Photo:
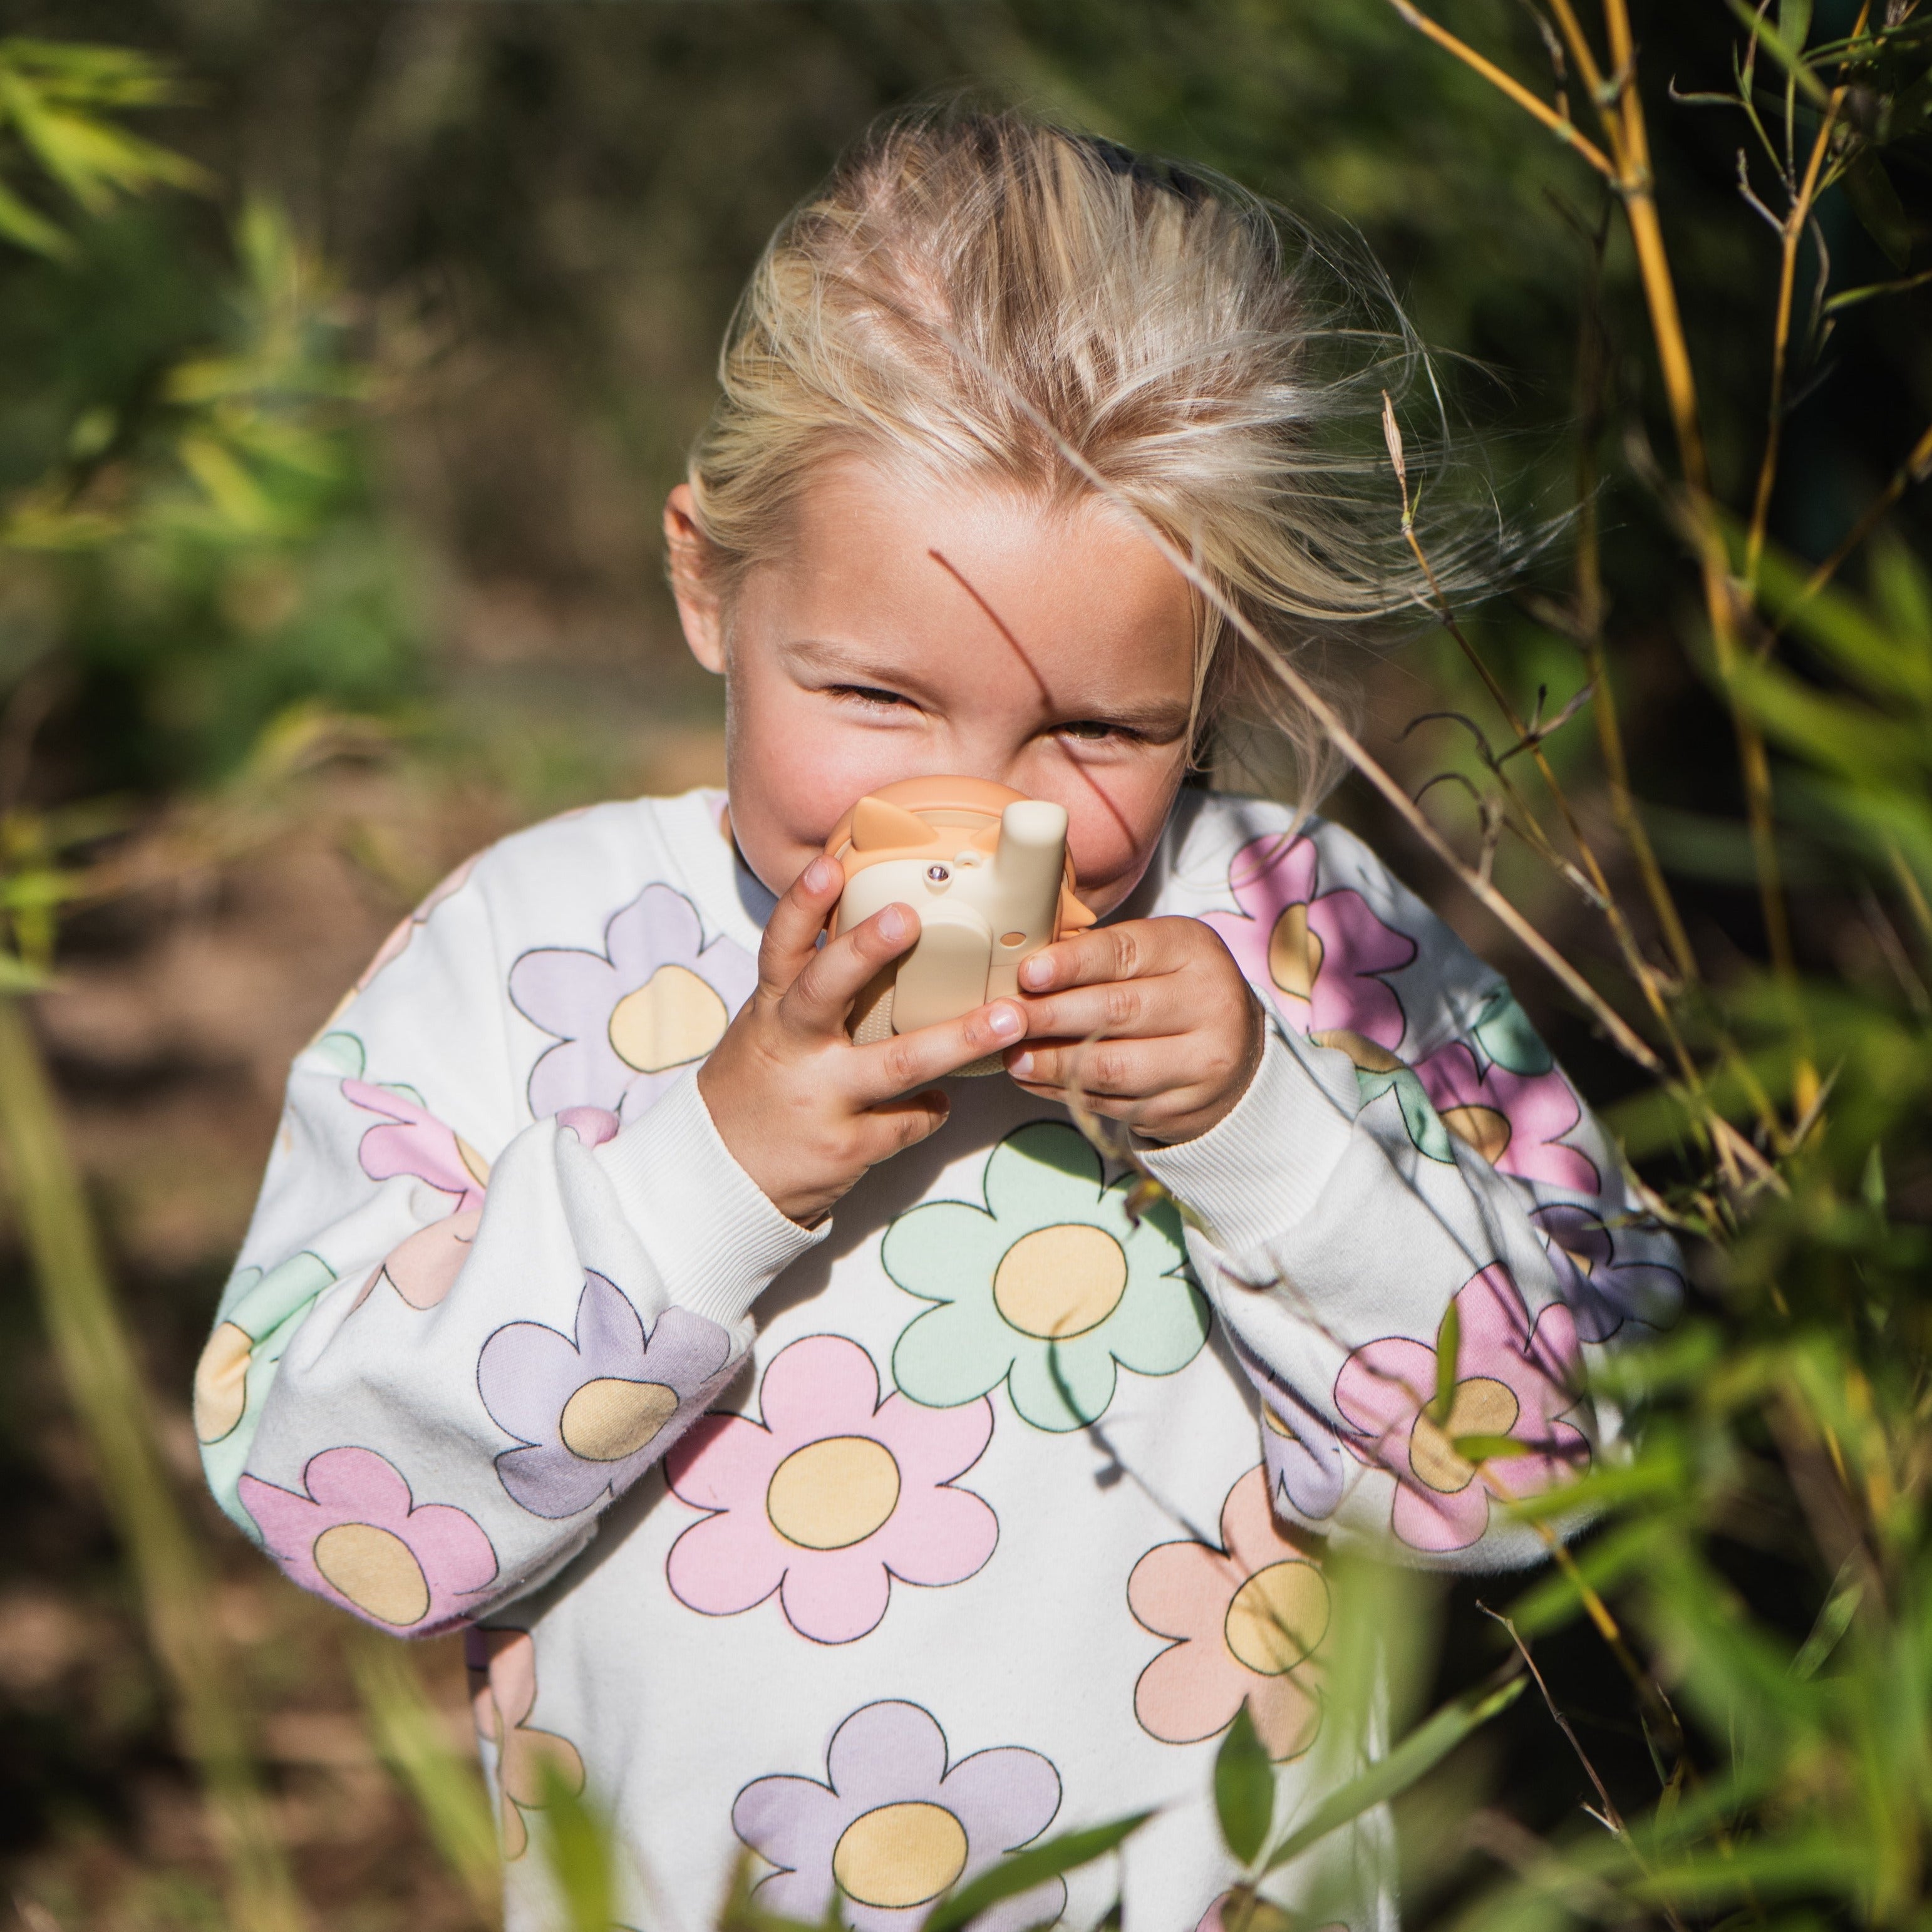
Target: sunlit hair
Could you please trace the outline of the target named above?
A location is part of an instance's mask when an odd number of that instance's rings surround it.
[[[746,569],[782,552],[798,496],[829,457],[850,457],[947,483],[994,482],[1063,502],[1097,491],[1150,521],[1310,680],[1333,689],[1336,647],[1414,608],[1423,585],[1400,531],[1399,496],[1379,428],[1383,390],[1401,398],[1426,365],[1373,266],[1322,247],[1284,215],[1228,183],[1009,112],[952,108],[896,118],[866,138],[775,233],[739,303],[720,356],[721,398],[692,454],[688,479],[728,597]],[[1197,760],[1265,720],[1288,741],[1300,799],[1311,803],[1334,768],[1323,736],[1222,616],[1197,592]],[[1451,535],[1434,562],[1452,588],[1470,577],[1470,545]],[[1425,466],[1425,442],[1411,441],[1411,472]]]

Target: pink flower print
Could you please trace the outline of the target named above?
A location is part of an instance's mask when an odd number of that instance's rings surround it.
[[[355,992],[364,991],[382,969],[407,949],[417,928],[426,922],[436,908],[459,891],[466,882],[482,854],[473,854],[450,873],[390,932],[356,984]]]
[[[688,898],[668,885],[656,883],[612,916],[605,928],[604,952],[560,947],[527,951],[514,962],[509,976],[509,995],[519,1012],[560,1042],[542,1054],[529,1077],[528,1102],[533,1117],[541,1118],[578,1104],[616,1111],[626,1122],[637,1118],[677,1071],[707,1055],[756,984],[756,962],[736,942],[721,935],[706,944],[699,914]]]
[[[667,1561],[669,1586],[681,1601],[707,1616],[736,1615],[778,1592],[783,1614],[799,1634],[820,1643],[845,1643],[868,1634],[886,1613],[892,1580],[927,1587],[954,1585],[975,1574],[992,1556],[998,1532],[994,1510],[976,1494],[950,1486],[981,1456],[994,1426],[992,1406],[984,1397],[946,1410],[922,1407],[896,1392],[880,1404],[877,1370],[865,1349],[844,1337],[822,1334],[790,1343],[766,1368],[760,1393],[762,1424],[729,1414],[706,1418],[666,1458],[669,1486],[684,1502],[716,1513],[681,1534]]]
[[[1594,1342],[1608,1340],[1629,1319],[1658,1330],[1671,1325],[1682,1304],[1684,1282],[1672,1262],[1676,1251],[1667,1234],[1654,1224],[1640,1223],[1612,1231],[1600,1215],[1582,1206],[1559,1203],[1534,1209],[1530,1217],[1544,1238],[1562,1297],[1574,1316],[1580,1339]]]
[[[1196,1744],[1224,1731],[1245,1701],[1258,1733],[1273,1758],[1286,1760],[1309,1748],[1319,1719],[1310,1664],[1328,1628],[1328,1587],[1308,1550],[1285,1532],[1270,1510],[1266,1466],[1248,1471],[1228,1492],[1220,1519],[1221,1548],[1189,1540],[1160,1545],[1141,1557],[1128,1579],[1127,1604],[1136,1620],[1156,1636],[1176,1640],[1144,1668],[1135,1688],[1135,1715],[1150,1735],[1171,1744]]]
[[[486,1592],[498,1574],[496,1555],[484,1532],[471,1516],[452,1504],[415,1504],[406,1480],[382,1455],[365,1448],[340,1446],[311,1457],[303,1472],[304,1493],[292,1492],[246,1474],[238,1480],[239,1499],[260,1530],[267,1549],[293,1581],[384,1628],[415,1635],[430,1635],[463,1621],[467,1603]]]
[[[1407,1336],[1379,1339],[1354,1350],[1342,1366],[1334,1389],[1336,1406],[1364,1437],[1348,1444],[1363,1461],[1389,1471],[1396,1478],[1391,1525],[1396,1537],[1413,1548],[1436,1552],[1460,1550],[1478,1541],[1487,1527],[1492,1491],[1507,1498],[1538,1493],[1571,1479],[1588,1463],[1588,1445],[1579,1430],[1560,1419],[1579,1402],[1582,1384],[1576,1323],[1561,1301],[1546,1306],[1533,1323],[1508,1270],[1496,1264],[1473,1276],[1454,1298],[1459,1330],[1448,1414],[1435,1417],[1439,1348]],[[1522,1454],[1486,1460],[1480,1470],[1454,1447],[1466,1436],[1510,1437],[1523,1444]]]
[[[1399,998],[1380,976],[1406,967],[1417,956],[1415,942],[1378,919],[1359,892],[1348,887],[1318,894],[1318,855],[1312,840],[1269,835],[1243,846],[1232,862],[1228,886],[1241,911],[1208,913],[1202,917],[1222,938],[1249,981],[1266,994],[1286,1022],[1305,1034],[1347,1029],[1393,1051],[1401,1042],[1406,1022]]]
[[[1581,1121],[1581,1104],[1561,1071],[1551,1064],[1544,1071],[1522,1074],[1494,1061],[1484,1069],[1467,1043],[1453,1040],[1418,1064],[1414,1070],[1444,1127],[1476,1149],[1499,1172],[1547,1183],[1577,1192],[1594,1194],[1601,1186],[1598,1169],[1588,1157],[1562,1139]]]
[[[600,1274],[586,1270],[576,1312],[574,1340],[545,1325],[526,1321],[506,1324],[491,1334],[479,1355],[476,1382],[484,1405],[496,1424],[520,1444],[496,1457],[498,1475],[510,1497],[532,1514],[552,1520],[568,1516],[626,1489],[666,1448],[665,1432],[681,1417],[694,1414],[704,1391],[728,1365],[730,1338],[717,1324],[674,1305],[661,1313],[647,1340],[638,1310],[618,1288]]]
[[[454,1285],[478,1226],[490,1172],[490,1163],[466,1141],[406,1092],[349,1078],[343,1082],[343,1094],[355,1106],[381,1116],[386,1124],[371,1128],[363,1136],[358,1153],[364,1172],[376,1180],[407,1175],[452,1198],[448,1213],[405,1238],[371,1274],[356,1298],[358,1307],[382,1278],[387,1278],[406,1303],[421,1310],[440,1304]]]
[[[984,1749],[949,1766],[947,1739],[937,1720],[919,1705],[884,1700],[863,1706],[842,1722],[827,1748],[825,1780],[785,1774],[762,1777],[740,1790],[731,1814],[734,1828],[746,1845],[779,1869],[756,1888],[758,1904],[794,1921],[819,1924],[837,1892],[844,1920],[858,1932],[914,1932],[933,1900],[1039,1836],[1051,1822],[1060,1803],[1060,1780],[1052,1762],[1038,1753],[1016,1745]],[[975,1918],[976,1932],[1019,1932],[1057,1920],[1066,1905],[1064,1882],[1057,1877]]]
[[[530,1633],[518,1629],[472,1627],[464,1633],[464,1648],[476,1727],[480,1741],[494,1751],[502,1855],[507,1862],[520,1858],[527,1848],[530,1834],[524,1813],[542,1807],[549,1773],[573,1793],[581,1792],[586,1780],[584,1762],[578,1749],[561,1735],[528,1725],[537,1696],[536,1649]]]

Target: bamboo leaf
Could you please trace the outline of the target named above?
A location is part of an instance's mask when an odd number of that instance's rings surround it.
[[[1272,1819],[1275,1791],[1272,1765],[1256,1730],[1247,1704],[1244,1700],[1216,1755],[1214,1775],[1214,1800],[1223,1838],[1232,1855],[1244,1868],[1251,1864],[1262,1848]]]
[[[1858,153],[1847,165],[1842,176],[1847,196],[1860,221],[1894,268],[1903,270],[1909,261],[1912,242],[1912,226],[1894,187],[1876,154],[1867,149]]]
[[[1453,1410],[1459,1367],[1460,1330],[1460,1312],[1453,1300],[1448,1306],[1438,1328],[1436,1346],[1435,1389],[1426,1412],[1429,1419],[1440,1427],[1447,1424]]]
[[[1136,1814],[1104,1824],[1064,1834],[1009,1856],[936,1905],[924,1922],[921,1932],[959,1932],[990,1906],[1091,1862],[1114,1850],[1154,1815],[1150,1811]]]
[[[1413,1785],[1460,1742],[1514,1702],[1528,1680],[1520,1673],[1489,1688],[1479,1687],[1440,1708],[1384,1757],[1318,1802],[1308,1819],[1269,1852],[1262,1868],[1264,1873],[1278,1868],[1363,1814],[1396,1797]]]
[[[1804,59],[1801,47],[1790,43],[1782,32],[1759,17],[1744,0],[1727,0],[1727,4],[1745,28],[1786,70],[1812,103],[1821,107],[1828,105],[1830,94]]]

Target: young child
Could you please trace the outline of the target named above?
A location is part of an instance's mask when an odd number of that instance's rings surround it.
[[[871,139],[775,237],[731,326],[717,411],[665,513],[674,586],[690,648],[727,682],[728,791],[602,805],[512,836],[453,875],[401,926],[296,1066],[260,1207],[196,1382],[196,1423],[222,1506],[297,1582],[393,1632],[466,1631],[486,1764],[499,1798],[514,1929],[543,1920],[543,1860],[529,1849],[550,1774],[583,1787],[620,1833],[629,1922],[698,1932],[748,1847],[770,1910],[815,1920],[834,1892],[863,1932],[911,1932],[938,1893],[1040,1835],[1154,1808],[1120,1858],[1044,1885],[980,1923],[1091,1926],[1122,1888],[1126,1932],[1193,1932],[1233,1880],[1210,1798],[1215,1750],[1243,1702],[1301,1803],[1329,1610],[1322,1552],[1352,1539],[1445,1568],[1522,1564],[1540,1546],[1497,1500],[1570,1480],[1606,1448],[1582,1365],[1627,1323],[1665,1319],[1677,1284],[1664,1244],[1632,1232],[1618,1159],[1501,982],[1347,833],[1282,806],[1183,787],[1254,672],[1251,652],[1150,541],[1159,530],[1286,650],[1402,602],[1386,503],[1357,520],[1323,442],[1317,318],[1264,215],[1230,192],[1012,116],[904,120]],[[903,908],[820,945],[840,877],[819,849],[857,797],[895,779],[956,773],[1065,806],[1079,892],[1100,922],[1032,962],[1019,997],[880,1044],[848,1039],[854,998],[918,932]],[[1070,1119],[1075,1082],[1182,1204],[1129,1214],[1128,1186]],[[1384,1834],[1371,1821],[1325,1855],[1354,1877],[1355,1932],[1394,1922]],[[1437,1339],[1455,1310],[1453,1397],[1438,1402]],[[1521,1448],[1474,1468],[1454,1442],[1508,1436]],[[947,1080],[992,1052],[1011,1076]]]

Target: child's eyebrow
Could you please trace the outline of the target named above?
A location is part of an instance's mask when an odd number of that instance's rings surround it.
[[[836,640],[807,638],[787,639],[781,647],[795,668],[854,685],[891,689],[922,700],[935,695],[934,688],[912,666],[874,655],[864,647]],[[1042,709],[1057,722],[1101,722],[1158,738],[1178,734],[1185,730],[1190,714],[1186,704],[1156,700],[1139,704],[1108,697],[1084,700],[1078,694],[1064,700],[1042,687]]]

